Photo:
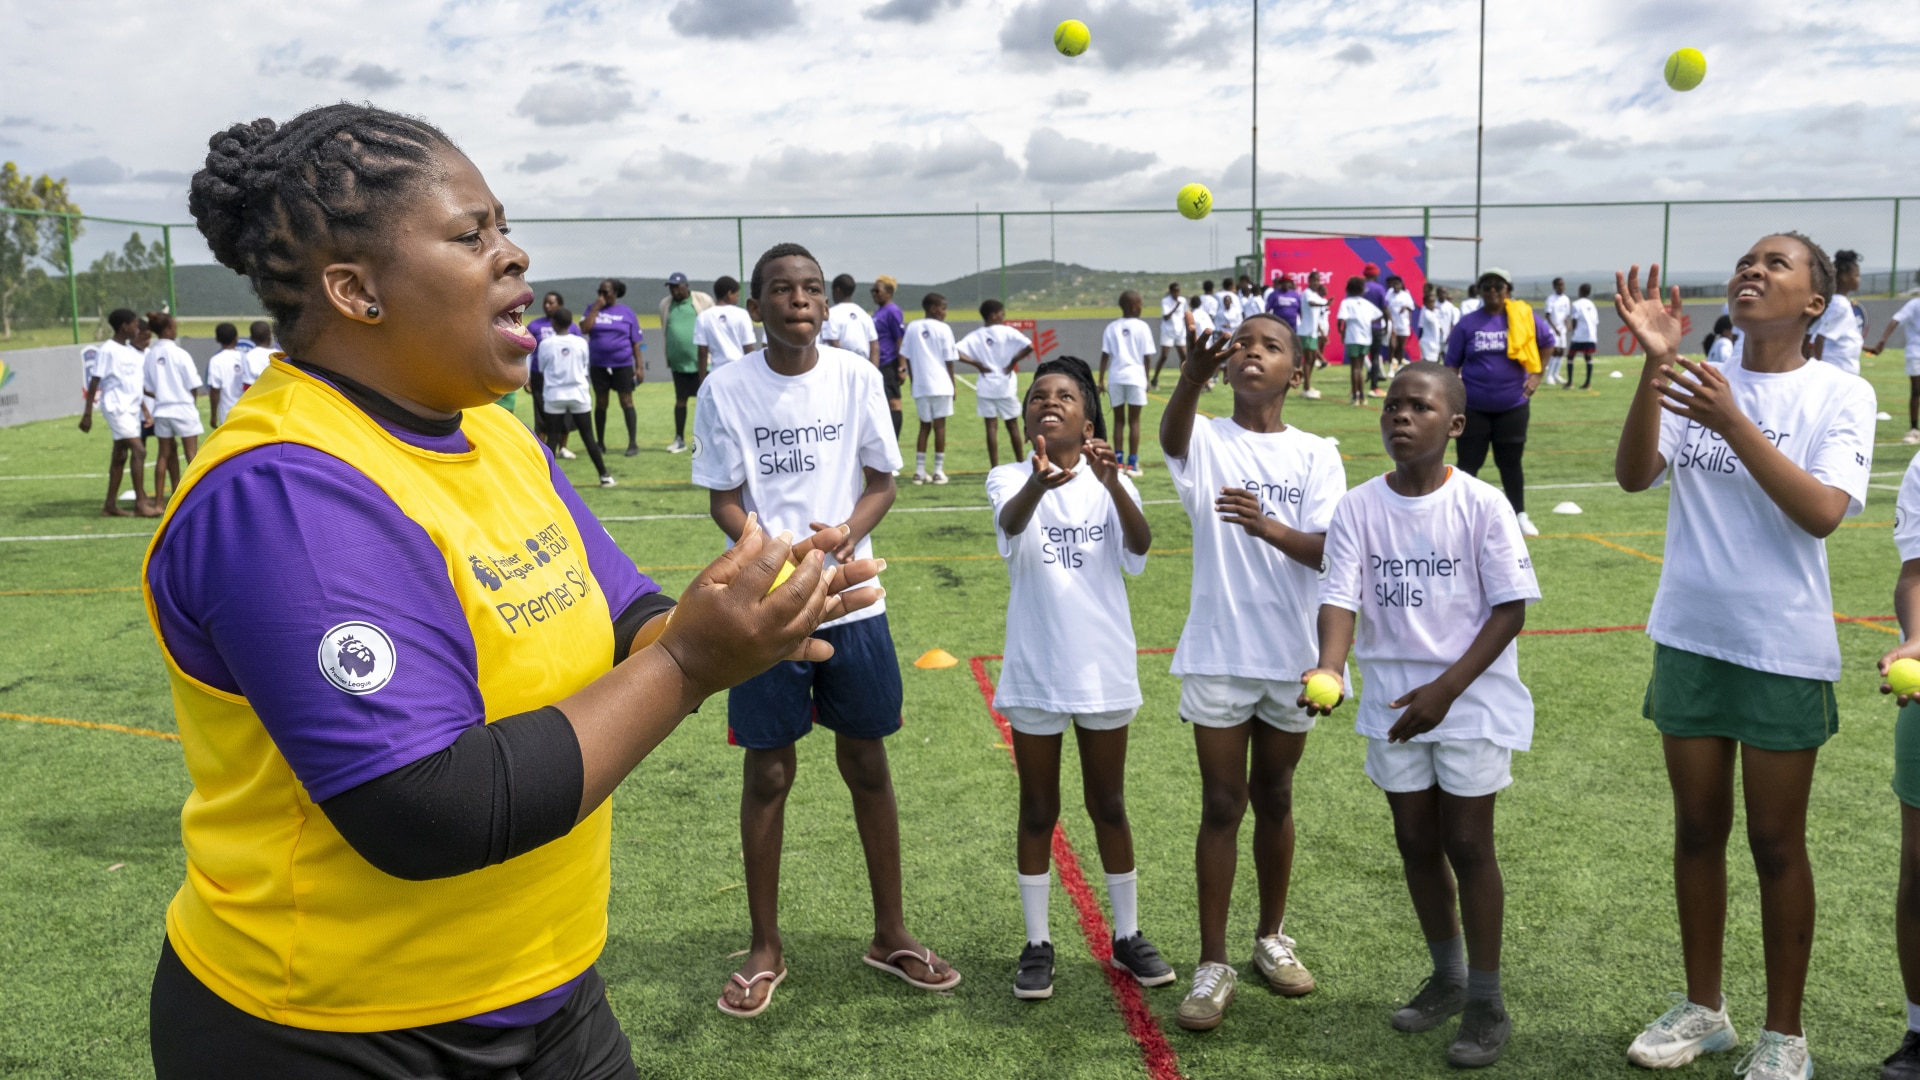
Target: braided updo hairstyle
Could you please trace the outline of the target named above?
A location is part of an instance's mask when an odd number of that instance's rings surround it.
[[[1036,368],[1033,380],[1027,391],[1027,398],[1031,397],[1034,385],[1040,378],[1050,375],[1061,375],[1071,378],[1078,384],[1084,404],[1083,409],[1093,427],[1094,437],[1102,440],[1106,439],[1106,427],[1103,415],[1102,400],[1090,367],[1085,360],[1072,356],[1062,356],[1042,363]]]
[[[312,283],[309,279],[316,249],[334,257],[352,257],[363,252],[379,231],[397,215],[404,196],[433,174],[435,153],[454,146],[442,131],[423,121],[370,106],[342,103],[308,110],[281,126],[266,118],[234,125],[210,137],[205,167],[192,177],[188,206],[218,262],[246,276],[263,306],[276,321],[282,342],[297,343],[304,339],[298,324]]]

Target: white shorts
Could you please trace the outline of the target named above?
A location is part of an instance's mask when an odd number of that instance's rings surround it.
[[[543,400],[543,411],[550,415],[586,414],[590,411],[589,403],[577,401],[556,401],[550,397]]]
[[[113,440],[137,440],[141,438],[142,421],[141,414],[138,410],[126,412],[105,412],[104,415]]]
[[[1176,346],[1184,347],[1186,343],[1186,336],[1184,321],[1171,325],[1163,322],[1160,338],[1160,344],[1164,347]]]
[[[919,421],[926,423],[953,415],[953,394],[935,396],[914,396],[914,401],[916,413]]]
[[[1147,402],[1147,388],[1143,385],[1129,385],[1110,383],[1108,389],[1109,402],[1115,406],[1127,405],[1144,407]]]
[[[979,397],[975,400],[977,415],[982,418],[1002,420],[1015,420],[1021,417],[1021,405],[1018,399],[1011,397],[1001,398]]]
[[[1905,349],[1905,372],[1910,377],[1920,377],[1920,347],[1910,346]]]
[[[1452,740],[1391,743],[1384,739],[1369,738],[1364,770],[1369,779],[1387,793],[1408,793],[1422,791],[1437,785],[1446,793],[1460,797],[1475,797],[1495,794],[1512,783],[1510,768],[1512,752],[1485,739]]]
[[[154,421],[155,435],[161,438],[180,438],[201,436],[204,429],[198,417],[182,418],[172,418],[155,416]]]
[[[1190,674],[1182,676],[1179,712],[1181,718],[1197,725],[1213,728],[1236,727],[1254,717],[1279,730],[1292,733],[1306,733],[1314,728],[1317,718],[1295,703],[1303,688],[1298,680],[1275,681],[1228,675],[1207,675]]]
[[[1137,707],[1106,712],[1072,713],[1013,706],[998,709],[1008,719],[1010,726],[1021,734],[1033,736],[1062,736],[1072,724],[1092,732],[1114,730],[1127,726],[1139,711]]]

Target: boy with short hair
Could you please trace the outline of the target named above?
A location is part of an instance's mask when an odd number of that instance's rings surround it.
[[[177,491],[181,475],[180,454],[182,450],[189,465],[198,451],[199,438],[204,430],[199,418],[197,398],[203,383],[193,358],[177,344],[178,324],[170,314],[157,312],[148,315],[155,336],[144,356],[142,381],[145,407],[151,418],[158,441],[154,488],[155,504],[164,504],[170,490]]]
[[[79,429],[90,433],[96,399],[107,421],[112,440],[108,492],[101,516],[118,517],[131,516],[117,505],[123,471],[130,463],[135,496],[133,516],[158,517],[162,510],[150,504],[145,487],[145,450],[142,440],[144,411],[143,353],[133,345],[139,318],[132,310],[123,308],[112,311],[107,318],[114,337],[99,345]]]
[[[1160,350],[1147,385],[1151,389],[1157,389],[1161,373],[1166,363],[1168,350],[1173,350],[1178,359],[1176,370],[1185,363],[1187,340],[1186,333],[1187,321],[1186,317],[1187,303],[1180,293],[1179,282],[1170,282],[1167,293],[1161,300]]]
[[[760,347],[755,338],[750,315],[739,306],[739,283],[730,276],[722,276],[714,282],[715,304],[698,315],[695,330],[695,339],[701,370],[709,372],[740,359]]]
[[[827,322],[821,331],[820,342],[866,357],[877,366],[879,362],[879,333],[872,317],[852,299],[857,284],[850,274],[840,274],[832,282],[833,305],[829,309]]]
[[[753,513],[770,535],[840,529],[845,538],[829,557],[841,562],[872,557],[870,535],[895,500],[892,472],[900,463],[878,370],[865,358],[815,343],[827,310],[826,284],[816,259],[800,245],[781,243],[761,256],[750,279],[750,314],[765,328],[766,348],[715,370],[700,390],[692,464],[692,483],[710,489],[712,517],[731,541],[739,537]],[[815,635],[832,644],[834,655],[823,663],[784,662],[731,690],[727,704],[729,740],[745,749],[741,826],[747,897],[753,925],[751,948],[717,1004],[721,1011],[744,1019],[763,1012],[786,973],[777,921],[784,808],[795,770],[795,743],[817,725],[834,732],[839,769],[850,791],[874,899],[875,932],[862,961],[922,989],[945,991],[960,983],[960,974],[907,933],[902,906],[898,819],[884,739],[901,727],[902,683],[883,601],[819,628]]]
[[[1498,1060],[1511,1033],[1499,980],[1504,892],[1493,839],[1496,793],[1511,784],[1511,753],[1530,748],[1534,704],[1519,676],[1515,640],[1540,592],[1516,516],[1499,490],[1445,463],[1448,447],[1466,424],[1466,390],[1457,373],[1425,360],[1408,366],[1391,381],[1379,424],[1394,469],[1349,491],[1336,509],[1325,542],[1325,577],[1318,620],[1319,663],[1302,681],[1325,675],[1345,685],[1341,669],[1352,646],[1366,686],[1354,727],[1369,740],[1364,771],[1387,796],[1409,893],[1433,962],[1432,976],[1390,1020],[1397,1030],[1419,1033],[1464,1012],[1447,1057],[1453,1067],[1481,1067]]]
[[[900,349],[904,341],[906,321],[900,307],[893,301],[898,284],[893,276],[878,275],[870,289],[870,295],[876,305],[872,318],[877,335],[878,363],[896,437],[901,433],[903,426],[902,400],[901,396],[902,364]]]
[[[1390,361],[1395,372],[1407,362],[1407,340],[1414,335],[1413,314],[1417,305],[1400,275],[1394,275],[1387,278],[1389,327],[1391,336],[1390,345]]]
[[[1566,369],[1566,387],[1571,389],[1573,380],[1573,356],[1583,356],[1585,360],[1585,377],[1581,389],[1590,389],[1593,370],[1594,356],[1597,350],[1599,314],[1596,304],[1591,298],[1592,288],[1591,284],[1583,283],[1579,288],[1578,299],[1573,301],[1570,308],[1572,317],[1571,338]]]
[[[242,392],[259,380],[266,370],[277,351],[273,346],[272,324],[264,320],[257,320],[250,324],[249,333],[250,348],[244,352],[244,372]]]
[[[1005,323],[1005,308],[999,300],[988,299],[979,306],[984,326],[970,333],[957,344],[958,360],[980,370],[976,387],[977,415],[984,419],[986,443],[992,468],[999,466],[997,421],[1005,423],[1010,449],[1017,461],[1024,445],[1020,423],[1022,408],[1018,393],[1017,365],[1034,352],[1030,339]]]
[[[1125,436],[1126,449],[1125,468],[1132,475],[1140,475],[1139,456],[1141,414],[1147,399],[1147,359],[1153,352],[1153,332],[1141,317],[1143,299],[1137,291],[1126,290],[1117,298],[1122,317],[1110,323],[1103,333],[1098,379],[1098,388],[1109,396],[1114,415],[1112,444],[1118,454]],[[1107,385],[1110,365],[1112,369],[1112,386]]]
[[[222,349],[209,359],[206,381],[210,403],[210,412],[214,426],[220,426],[245,387],[240,377],[245,372],[244,355],[236,347],[239,339],[237,329],[232,323],[222,322],[215,327],[215,339]]]
[[[950,327],[946,325],[947,301],[941,293],[929,293],[923,299],[924,318],[907,326],[900,353],[909,362],[915,408],[919,422],[913,483],[943,485],[949,482],[944,470],[946,446],[946,418],[952,415],[954,391],[953,367],[957,354],[956,344]],[[934,440],[935,458],[934,471],[930,477],[926,470],[926,459],[930,434]]]
[[[1372,349],[1374,321],[1382,316],[1381,310],[1366,298],[1366,281],[1361,277],[1353,276],[1348,279],[1345,297],[1340,305],[1337,317],[1349,372],[1350,384],[1349,403],[1357,406],[1365,404],[1363,383]]]
[[[1569,320],[1572,314],[1572,300],[1566,294],[1564,278],[1557,277],[1552,280],[1552,293],[1546,299],[1544,306],[1546,317],[1556,343],[1551,347],[1543,382],[1550,384],[1555,381],[1566,359],[1567,350],[1562,348],[1560,344],[1568,341]],[[1567,363],[1567,384],[1571,386],[1572,376],[1571,365]]]

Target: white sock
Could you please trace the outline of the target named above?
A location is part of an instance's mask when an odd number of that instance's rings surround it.
[[[915,462],[915,470],[916,474],[922,474],[926,472],[926,452],[917,452]]]
[[[1050,895],[1050,878],[1048,872],[1035,875],[1017,874],[1016,879],[1018,884],[1026,929],[1026,936],[1029,944],[1042,944],[1050,941],[1048,908]]]
[[[1920,1005],[1908,1000],[1907,1006],[1909,1029],[1920,1033]]]
[[[944,472],[944,460],[945,456],[944,452],[936,452],[935,457],[935,464],[934,466],[935,472]]]
[[[1130,938],[1139,932],[1137,916],[1137,870],[1118,874],[1109,873],[1105,875],[1112,914],[1114,937],[1118,939]]]

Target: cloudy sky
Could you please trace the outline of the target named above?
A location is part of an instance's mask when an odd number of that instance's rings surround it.
[[[1250,0],[340,0],[319,6],[247,0],[200,0],[192,15],[131,0],[26,5],[11,14],[16,39],[76,46],[13,51],[0,108],[0,157],[66,177],[89,212],[185,222],[185,187],[211,133],[227,123],[344,99],[369,101],[436,121],[478,162],[514,217],[1151,208],[1168,207],[1181,183],[1207,182],[1221,207],[1248,204]],[[1486,195],[1488,202],[1920,194],[1920,25],[1909,0],[1694,2],[1687,0],[1488,0]],[[1473,201],[1476,0],[1266,0],[1260,22],[1260,200],[1265,207]],[[1202,224],[1142,218],[1012,219],[1009,258],[1058,257],[1116,269],[1215,266],[1248,246],[1248,216],[1222,213]],[[538,276],[685,267],[701,277],[732,267],[736,228],[729,222],[664,226],[523,226]],[[1488,261],[1590,268],[1658,255],[1661,224],[1659,209],[1493,214],[1485,228]],[[976,221],[963,217],[911,223],[748,223],[748,249],[795,235],[842,258],[924,280],[975,268]],[[1884,268],[1891,252],[1890,207],[1675,211],[1673,261],[1679,268],[1725,266],[1735,237],[1795,224]],[[1670,93],[1658,77],[1665,54],[1687,44],[1707,53],[1710,76],[1694,93]],[[1051,51],[1051,26],[1067,16],[1092,26],[1093,49],[1071,61]],[[1318,224],[1347,231],[1419,232],[1418,224],[1351,216]],[[1907,207],[1903,263],[1920,263],[1920,204]],[[998,223],[989,217],[978,233],[978,260],[998,263]],[[175,235],[183,261],[207,258],[191,235]],[[1465,245],[1438,244],[1437,268],[1459,262]],[[1472,221],[1447,221],[1435,234],[1469,235]]]

